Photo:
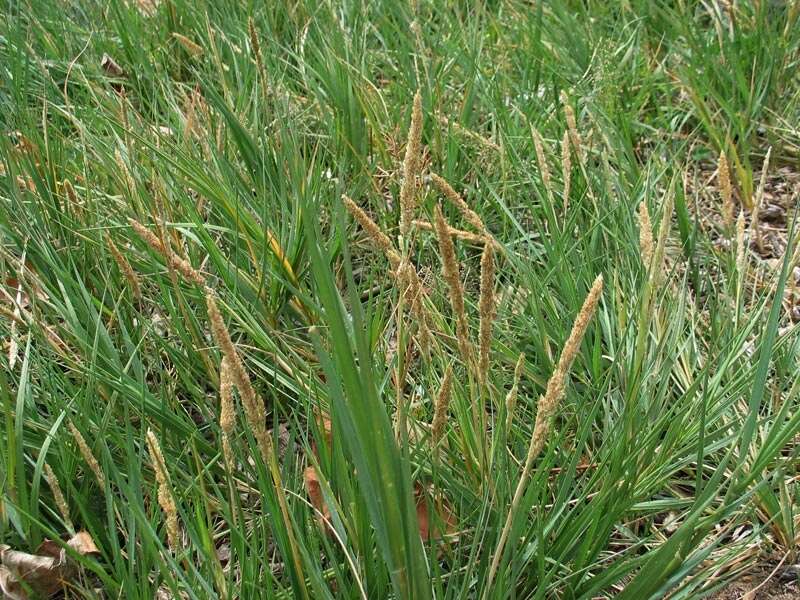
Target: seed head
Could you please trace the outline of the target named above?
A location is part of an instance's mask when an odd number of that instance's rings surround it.
[[[601,295],[603,284],[602,275],[598,275],[584,302],[562,351],[557,365],[547,384],[545,394],[539,399],[533,433],[529,450],[529,456],[537,456],[545,444],[551,421],[562,398],[571,366],[580,348],[581,343],[598,304]]]
[[[153,431],[148,429],[146,436],[148,449],[158,485],[158,502],[165,516],[168,542],[170,549],[175,553],[179,548],[181,539],[176,505],[172,493],[171,484],[164,457],[158,440]]]
[[[565,129],[561,144],[561,162],[563,182],[563,200],[565,212],[568,207],[571,184],[571,168],[572,170],[569,137],[569,131]]]
[[[266,412],[263,400],[253,387],[249,376],[233,343],[218,307],[213,290],[207,289],[206,297],[208,314],[211,325],[212,334],[229,366],[231,380],[239,392],[244,409],[246,418],[258,445],[265,463],[269,464],[272,457],[272,441],[266,429]]]
[[[759,185],[756,196],[751,217],[751,229],[757,246],[760,251],[763,249],[763,243],[761,237],[761,231],[759,225],[760,212],[763,202],[764,193],[771,155],[771,146],[767,151],[762,167]]]
[[[468,231],[458,229],[453,227],[449,227],[449,233],[451,237],[464,241],[471,244],[482,245],[486,240],[486,236]],[[413,222],[415,228],[425,231],[435,231],[435,228],[433,224],[427,221],[419,220],[415,219]]]
[[[746,251],[745,228],[745,220],[743,211],[740,211],[736,223],[736,265],[740,278],[744,277],[746,266]]]
[[[456,320],[456,331],[460,352],[465,364],[469,367],[472,363],[472,347],[470,343],[464,303],[464,295],[460,277],[460,270],[453,243],[449,233],[449,227],[438,204],[435,209],[435,225],[437,233],[441,258],[443,266],[443,275],[449,289],[450,301]]]
[[[101,468],[97,460],[94,456],[89,446],[79,430],[69,421],[67,425],[78,447],[80,453],[94,475],[101,489],[105,487],[105,478]]]
[[[581,164],[585,164],[585,157],[582,139],[578,130],[576,118],[574,111],[565,92],[562,89],[560,96],[561,101],[564,108],[569,134]]]
[[[52,469],[48,463],[44,463],[44,475],[53,494],[56,506],[61,516],[64,523],[70,531],[74,531],[74,526],[70,518],[68,506],[56,476]]]
[[[408,235],[416,206],[416,181],[421,164],[422,109],[420,92],[418,90],[414,97],[408,138],[403,166],[403,180],[400,193],[400,208],[401,212],[400,235],[404,237]]]
[[[452,367],[448,366],[445,372],[438,395],[435,402],[434,413],[431,429],[431,437],[432,445],[434,449],[438,448],[440,442],[444,431],[451,396],[452,380]]]
[[[138,236],[150,246],[153,250],[162,255],[171,267],[181,274],[186,279],[198,285],[204,286],[206,279],[185,260],[175,254],[169,245],[163,243],[158,237],[136,220],[129,218],[129,223]]]
[[[434,173],[431,173],[431,180],[448,201],[450,201],[459,211],[465,220],[485,237],[491,237],[482,220],[478,214],[470,208],[468,204],[463,199],[446,180]]]
[[[400,269],[399,278],[403,290],[404,299],[416,321],[419,346],[424,356],[426,357],[430,356],[431,338],[429,323],[429,316],[424,304],[425,292],[423,286],[416,269],[407,259],[402,264]]]
[[[542,181],[546,189],[549,196],[553,195],[550,169],[547,162],[544,141],[537,129],[531,126],[532,135],[539,168],[541,175]]]
[[[220,367],[220,428],[222,432],[223,455],[228,469],[232,472],[234,463],[230,442],[235,426],[235,414],[233,394],[233,383],[231,373],[231,368],[227,359],[223,357]]]
[[[398,269],[400,262],[400,256],[395,249],[390,239],[370,217],[351,199],[347,196],[343,194],[342,198],[345,205],[350,214],[356,219],[367,234],[373,244],[379,249],[385,253],[393,269]]]
[[[639,224],[639,241],[641,257],[643,263],[646,269],[650,270],[654,249],[654,243],[653,239],[652,226],[649,213],[646,202],[642,201],[639,206],[638,216]]]
[[[106,234],[105,238],[111,254],[127,281],[133,295],[136,300],[141,300],[141,290],[138,279],[133,269],[127,259],[122,254],[114,243],[110,236]]]

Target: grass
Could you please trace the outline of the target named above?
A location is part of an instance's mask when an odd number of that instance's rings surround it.
[[[738,210],[751,214],[762,160],[771,147],[771,168],[796,172],[798,154],[800,7],[796,2],[394,2],[90,2],[7,2],[0,23],[0,240],[3,428],[0,437],[0,542],[32,554],[45,539],[67,539],[71,529],[88,531],[98,548],[63,593],[75,598],[386,598],[701,598],[758,562],[783,557],[796,563],[798,510],[796,491],[800,342],[790,320],[796,250],[791,212],[784,254],[770,264],[749,248],[737,266],[736,233],[719,229],[723,207],[714,180],[696,175],[727,155]],[[267,442],[246,385],[237,385],[228,465],[220,422],[220,338],[211,325],[206,295],[213,298],[266,416]],[[559,403],[536,415],[577,316],[597,275],[604,277],[603,293],[576,349]],[[421,97],[420,177],[400,195],[415,93]],[[345,194],[388,236],[401,261],[395,262],[347,211]],[[432,173],[451,185],[484,224],[484,232],[433,184]],[[451,237],[464,310],[455,300],[444,225],[470,233]],[[652,248],[640,250],[640,204],[652,219]],[[398,241],[402,199],[417,221]],[[487,231],[493,240],[494,277],[482,261]],[[438,397],[440,401],[441,439],[430,437]],[[136,219],[156,238],[149,245],[128,221]],[[540,447],[522,476],[529,446]],[[544,436],[532,433],[550,412]],[[572,167],[563,173],[564,139]]]

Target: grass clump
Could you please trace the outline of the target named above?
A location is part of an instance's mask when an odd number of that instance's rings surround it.
[[[1,544],[34,557],[44,541],[89,536],[91,551],[69,554],[69,577],[55,587],[77,597],[286,598],[487,598],[703,598],[761,562],[797,562],[796,439],[800,433],[796,207],[799,28],[791,2],[677,3],[656,2],[354,3],[344,7],[303,2],[264,7],[236,3],[78,2],[66,12],[48,2],[29,0],[2,15],[0,35],[0,264]]]

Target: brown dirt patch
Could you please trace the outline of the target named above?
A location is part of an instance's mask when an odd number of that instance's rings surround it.
[[[777,568],[773,565],[764,565],[755,569],[738,579],[722,590],[712,595],[709,600],[800,600],[800,566],[782,566]]]

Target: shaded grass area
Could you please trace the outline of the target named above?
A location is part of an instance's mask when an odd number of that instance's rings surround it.
[[[799,340],[790,317],[798,300],[792,200],[783,255],[768,265],[750,248],[760,169],[769,147],[773,169],[795,169],[798,161],[798,4],[789,2],[303,2],[141,2],[26,2],[6,5],[0,30],[0,180],[2,403],[0,538],[13,548],[34,553],[44,539],[66,539],[73,529],[88,531],[97,547],[65,592],[74,597],[271,597],[695,598],[712,593],[749,563],[776,556],[795,563]],[[605,283],[546,429],[535,427],[544,395],[585,298],[598,274]],[[723,223],[718,180],[688,181],[701,165],[716,165],[722,154],[729,165],[735,214],[748,218],[745,231]],[[240,381],[232,398],[234,423],[220,423],[222,357],[241,363],[253,393]],[[417,177],[408,178],[407,142],[415,93],[422,99]],[[401,259],[397,263],[348,210],[343,194],[364,211]],[[448,182],[484,224],[485,232],[442,192],[433,174]],[[450,236],[464,303],[453,302],[453,268],[442,276]],[[417,222],[399,237],[403,182]],[[495,275],[480,281],[485,245],[493,244]],[[48,465],[63,491],[63,507],[45,476]],[[519,485],[531,441],[541,448]],[[224,321],[212,334],[212,303]],[[441,432],[430,430],[438,404]],[[642,203],[650,218],[648,246]]]

